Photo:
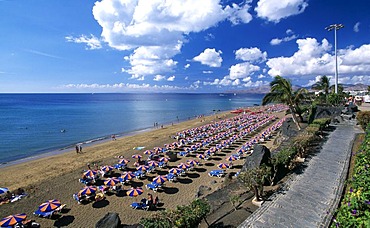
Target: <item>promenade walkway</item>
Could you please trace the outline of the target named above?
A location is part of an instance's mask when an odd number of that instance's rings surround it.
[[[263,205],[238,227],[299,227],[328,227],[333,213],[337,207],[342,193],[350,159],[352,143],[356,134],[362,132],[360,128],[356,126],[354,121],[350,121],[345,124],[334,125],[335,129],[328,137],[321,150],[314,156],[305,163],[306,167],[301,174],[294,175],[286,184],[283,190],[273,196],[270,201],[266,201]]]

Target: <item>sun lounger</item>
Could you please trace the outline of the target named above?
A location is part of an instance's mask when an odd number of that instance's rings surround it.
[[[33,214],[39,217],[46,218],[51,218],[54,213],[54,211],[47,212],[43,212],[39,210],[38,210],[33,213]]]
[[[137,171],[135,171],[134,174],[136,179],[141,179],[139,178],[145,177],[145,173],[139,170]]]
[[[220,178],[224,176],[225,174],[223,170],[213,170],[209,172],[208,175],[212,177],[218,177]]]
[[[146,187],[147,189],[152,190],[155,192],[161,187],[161,185],[157,183],[153,182],[146,185]]]
[[[166,175],[166,178],[171,182],[178,180],[177,179],[176,175],[175,175],[171,173],[170,173]]]
[[[149,210],[149,205],[145,204],[147,203],[139,202],[135,202],[130,205],[133,209],[138,209]]]
[[[159,162],[158,165],[158,167],[163,168],[167,166],[167,164],[166,163],[162,161],[163,162]]]
[[[55,212],[59,212],[60,213],[66,206],[66,204],[63,204],[54,210]]]

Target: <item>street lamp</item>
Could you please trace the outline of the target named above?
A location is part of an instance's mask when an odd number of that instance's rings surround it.
[[[338,71],[337,54],[337,38],[336,31],[344,27],[344,25],[342,24],[332,24],[325,28],[325,29],[329,31],[334,30],[335,49],[335,92],[337,95],[338,91]]]

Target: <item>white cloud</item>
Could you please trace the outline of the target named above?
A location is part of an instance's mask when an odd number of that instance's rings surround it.
[[[175,76],[174,75],[169,77],[168,76],[167,81],[174,81],[175,80]]]
[[[273,45],[278,45],[282,43],[283,42],[287,42],[295,39],[299,37],[296,35],[290,35],[292,36],[285,37],[281,39],[279,38],[275,38],[270,41],[270,44]]]
[[[184,69],[188,69],[190,66],[189,62],[188,65],[187,63],[184,67]]]
[[[354,25],[353,29],[355,33],[356,31],[356,33],[360,31],[359,30],[360,22],[358,22]]]
[[[130,56],[125,56],[124,59],[130,62],[131,68],[126,69],[122,69],[123,72],[126,72],[132,75],[132,78],[136,79],[146,75],[152,75],[164,73],[168,72],[172,72],[174,68],[178,63],[169,57],[173,56],[180,52],[181,43],[176,46],[170,46],[164,47],[166,46],[158,47],[160,46],[145,47],[143,46],[136,49],[134,51]]]
[[[261,74],[259,76],[258,74],[258,79],[266,78],[266,76]]]
[[[299,39],[296,41],[298,45],[298,50],[291,57],[278,57],[269,59],[266,63],[270,69],[267,73],[271,76],[279,75],[285,77],[302,77],[300,76],[310,77],[320,75],[325,75],[330,76],[334,74],[335,64],[335,58],[334,53],[330,53],[332,47],[325,38],[319,43],[315,38],[307,38],[305,39]],[[352,77],[355,75],[361,75],[370,77],[370,44],[365,44],[357,48],[351,47],[338,50],[338,64],[339,78]],[[315,82],[310,80],[309,84]],[[358,81],[359,77],[354,79]]]
[[[288,35],[294,34],[293,30],[289,29],[287,29],[286,32],[287,36]]]
[[[168,91],[188,90],[192,90],[195,88],[191,87],[183,87],[167,85],[151,85],[146,83],[138,84],[125,83],[107,84],[99,84],[95,83],[93,84],[70,84],[62,85],[58,87],[59,89],[75,91],[103,91],[101,92],[108,91],[113,91],[118,92],[116,91],[125,92],[136,92],[134,91],[148,92],[159,91],[157,92]]]
[[[160,74],[166,72],[171,72],[172,68],[164,64],[181,52],[182,43],[185,42],[185,36],[190,33],[200,32],[217,25],[221,21],[229,20],[233,23],[249,23],[248,12],[250,2],[247,1],[239,5],[233,4],[229,6],[225,6],[221,5],[220,1],[210,0],[174,0],[170,1],[160,0],[102,0],[96,2],[93,8],[93,13],[94,17],[102,28],[101,38],[111,47],[120,50],[135,50],[130,59],[131,68],[123,70],[132,75],[132,78],[137,78],[141,75],[154,74]],[[143,58],[134,53],[139,49],[145,48],[154,49],[152,48],[163,49],[161,55],[157,55],[157,59]]]
[[[269,59],[266,63],[270,69],[268,72],[269,76],[274,76],[278,75],[282,76],[305,75],[314,74],[318,75],[323,74],[330,71],[328,70],[332,68],[332,64],[333,60],[332,56],[327,53],[330,50],[331,46],[326,39],[322,40],[321,44],[317,42],[317,40],[313,38],[307,38],[305,39],[299,39],[295,42],[298,44],[298,51],[290,57],[281,57],[273,58]]]
[[[90,37],[85,36],[87,35],[81,35],[80,37],[76,37],[68,36],[64,38],[67,40],[67,42],[82,43],[86,44],[87,45],[86,49],[88,50],[101,49],[102,47],[100,40],[98,38],[91,34]]]
[[[201,62],[203,65],[207,65],[211,67],[220,67],[222,62],[223,61],[221,56],[222,52],[221,50],[217,51],[213,48],[214,49],[207,48],[201,53],[197,56],[192,59],[195,61]]]
[[[153,80],[156,81],[160,81],[165,80],[165,76],[159,75],[155,75]]]
[[[212,74],[214,72],[212,71],[203,71],[203,74]]]
[[[184,79],[184,80],[188,80],[189,78],[187,75]]]
[[[260,17],[273,22],[277,23],[282,19],[286,18],[290,16],[299,14],[303,12],[308,5],[308,4],[306,0],[259,0],[255,9],[257,13],[258,17]]]
[[[204,37],[206,41],[210,41],[215,39],[215,36],[211,33],[209,33]]]
[[[236,59],[253,62],[262,61],[262,62],[266,60],[267,56],[267,52],[261,52],[261,50],[259,48],[255,47],[251,48],[241,48],[236,51],[235,50]]]
[[[260,69],[260,67],[249,63],[247,62],[243,63],[237,64],[231,66],[229,70],[230,71],[229,74],[230,79],[233,80],[243,78],[250,76],[253,72],[261,70]]]

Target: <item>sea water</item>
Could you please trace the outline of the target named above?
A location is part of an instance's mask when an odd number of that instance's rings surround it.
[[[167,93],[143,94],[131,94],[118,93],[114,94],[0,94],[0,164],[41,154],[49,151],[70,148],[77,143],[85,143],[108,138],[113,134],[123,136],[138,131],[154,128],[154,123],[158,123],[158,126],[170,124],[195,118],[200,115],[211,115],[221,111],[229,110],[261,104],[263,94],[189,94]]]

